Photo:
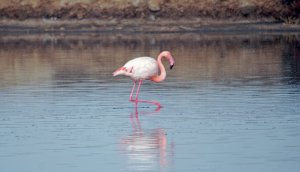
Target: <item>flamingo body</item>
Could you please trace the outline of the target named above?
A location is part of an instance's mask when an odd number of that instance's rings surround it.
[[[166,71],[163,64],[161,63],[162,58],[166,58],[169,61],[171,70],[175,62],[169,51],[162,51],[158,56],[157,60],[151,57],[139,57],[131,60],[126,63],[125,64],[125,65],[113,72],[113,76],[122,75],[128,76],[131,77],[134,83],[130,96],[130,101],[141,102],[145,102],[157,104],[159,106],[161,105],[157,102],[152,102],[144,100],[138,100],[138,95],[142,81],[148,79],[155,82],[160,82],[166,79]],[[136,84],[137,81],[139,81],[139,85],[136,92],[136,97],[134,100],[132,97]]]
[[[133,80],[137,81],[142,79],[143,80],[149,79],[153,76],[158,75],[158,66],[157,62],[154,58],[150,57],[138,57],[127,62],[124,66],[127,70],[125,74],[126,75],[132,78]]]

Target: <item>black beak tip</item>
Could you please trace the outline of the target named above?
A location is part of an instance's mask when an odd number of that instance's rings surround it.
[[[170,69],[172,69],[174,65],[170,65]]]

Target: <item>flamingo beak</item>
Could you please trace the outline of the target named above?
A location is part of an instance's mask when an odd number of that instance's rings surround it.
[[[170,69],[172,69],[174,65],[173,63],[171,66],[170,64]]]

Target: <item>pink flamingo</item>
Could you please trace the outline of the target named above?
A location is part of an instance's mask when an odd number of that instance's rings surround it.
[[[142,82],[143,80],[147,80],[148,79],[155,82],[160,82],[166,79],[166,71],[164,66],[161,61],[163,57],[167,59],[168,60],[170,65],[170,69],[172,69],[175,63],[174,59],[169,51],[162,51],[158,56],[157,60],[151,57],[139,57],[131,60],[126,63],[125,65],[113,72],[113,76],[122,75],[128,76],[132,78],[134,84],[130,95],[129,101],[138,103],[139,102],[153,103],[160,107],[160,105],[158,102],[143,100],[138,100],[138,96]],[[133,93],[135,89],[137,80],[139,83],[136,93],[136,96],[134,100],[132,97]],[[158,73],[160,69],[160,74],[158,74]]]

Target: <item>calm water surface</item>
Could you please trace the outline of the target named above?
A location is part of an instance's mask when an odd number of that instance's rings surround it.
[[[1,35],[0,40],[0,162],[1,171],[10,172],[21,171],[42,172],[53,171],[76,172],[109,171],[229,171],[281,171],[297,172],[300,167],[300,35],[246,34],[242,35],[226,34],[198,34],[92,35]],[[148,100],[158,100],[164,107],[159,109],[154,105],[141,103],[136,106],[128,101],[132,83],[129,78],[122,77],[112,78],[111,73],[131,58],[144,55],[156,57],[159,51],[169,49],[177,62],[174,70],[168,71],[167,81],[158,84],[145,81],[141,91],[140,98]]]

